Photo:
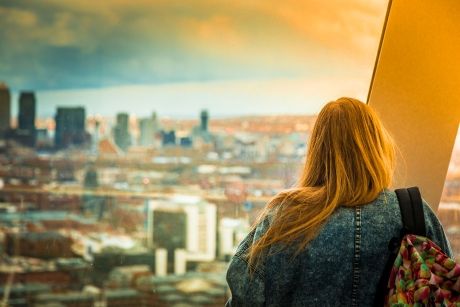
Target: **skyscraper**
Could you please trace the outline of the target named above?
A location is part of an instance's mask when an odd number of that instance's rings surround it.
[[[98,155],[99,151],[99,144],[100,140],[99,138],[100,126],[101,122],[98,120],[96,120],[95,123],[94,131],[92,137],[92,148],[91,152],[96,155]]]
[[[156,137],[159,131],[159,125],[157,115],[154,111],[151,117],[149,118],[145,118],[140,120],[140,133],[139,144],[142,146],[154,146],[156,142]]]
[[[209,131],[209,114],[207,110],[202,110],[200,114],[200,123],[192,129],[192,133],[191,135],[193,146],[197,148],[201,146],[200,144],[208,144],[212,142],[212,136],[210,132]]]
[[[152,146],[154,141],[154,124],[152,119],[150,118],[144,118],[140,120],[140,125],[139,123],[140,128],[140,132],[139,145],[144,146]]]
[[[24,130],[28,131],[35,132],[36,105],[36,100],[34,92],[28,91],[24,91],[20,93],[19,102],[19,110],[18,127],[20,130]]]
[[[30,91],[24,91],[20,93],[19,100],[19,105],[18,128],[15,134],[15,138],[20,142],[28,146],[35,146],[36,138],[35,117],[36,119],[36,100],[34,92]]]
[[[116,145],[122,149],[122,150],[126,151],[131,144],[131,142],[129,130],[129,115],[126,113],[118,113],[116,119],[116,124],[114,130],[114,138]]]
[[[200,127],[203,132],[207,132],[208,130],[208,125],[209,115],[207,110],[202,110],[200,116],[201,121],[200,122]]]
[[[59,107],[56,114],[55,119],[56,126],[55,135],[55,147],[60,148],[65,148],[71,145],[83,145],[87,141],[85,127],[86,118],[85,113],[85,109],[82,107]]]
[[[0,138],[2,138],[10,127],[11,115],[11,99],[10,92],[8,88],[5,83],[0,83]]]

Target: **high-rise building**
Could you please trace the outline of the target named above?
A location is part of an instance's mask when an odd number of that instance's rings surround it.
[[[192,129],[191,137],[192,141],[192,146],[198,149],[202,148],[202,146],[206,146],[206,144],[210,144],[212,141],[213,137],[209,131],[209,114],[207,110],[202,110],[200,114],[200,123]]]
[[[206,201],[199,197],[189,196],[175,196],[168,199],[161,200],[157,199],[149,201],[148,218],[148,243],[151,248],[163,248],[168,250],[169,255],[175,250],[186,250],[186,261],[211,261],[215,259],[216,253],[216,234],[217,230],[216,221],[216,206]]]
[[[208,125],[209,115],[207,110],[202,110],[200,116],[200,128],[202,131],[207,132],[208,130]]]
[[[28,91],[24,91],[20,93],[19,100],[19,110],[18,127],[20,130],[35,131],[36,106],[36,100],[34,92]]]
[[[153,119],[149,118],[144,118],[140,120],[140,132],[139,145],[144,146],[151,146],[153,145],[155,136],[154,125]]]
[[[10,92],[8,88],[5,83],[0,83],[0,137],[1,139],[10,128],[11,116],[11,99]]]
[[[91,150],[92,154],[97,155],[99,154],[99,148],[100,136],[99,138],[100,126],[101,122],[98,120],[96,120],[94,124],[94,129],[92,137],[92,148]]]
[[[86,116],[84,107],[59,107],[56,114],[55,119],[56,124],[55,137],[55,147],[60,148],[66,148],[72,145],[83,145],[87,140],[87,135],[85,129]]]
[[[160,126],[156,112],[153,112],[151,118],[145,118],[140,120],[140,130],[139,145],[144,146],[152,146],[157,147],[161,146],[158,144],[159,138],[158,140],[160,130]]]
[[[126,113],[118,113],[116,119],[116,124],[114,130],[114,140],[118,147],[125,151],[128,149],[131,144],[131,137],[129,131],[129,115]]]
[[[19,107],[18,126],[15,134],[15,138],[20,142],[28,146],[35,146],[36,138],[36,130],[35,126],[36,112],[36,100],[34,92],[30,91],[21,91],[19,98]]]

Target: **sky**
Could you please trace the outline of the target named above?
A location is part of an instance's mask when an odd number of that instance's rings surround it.
[[[34,90],[37,94],[39,116],[52,116],[57,106],[85,106],[89,114],[111,115],[121,110],[143,116],[155,111],[161,115],[185,117],[195,116],[204,107],[217,116],[255,114],[299,113],[308,114],[316,113],[324,103],[342,96],[354,96],[365,101],[376,56],[387,4],[385,0],[308,0],[300,1],[250,0],[179,0],[71,0],[0,0],[0,79],[8,84],[13,94],[13,113],[17,112],[17,93],[21,90]]]

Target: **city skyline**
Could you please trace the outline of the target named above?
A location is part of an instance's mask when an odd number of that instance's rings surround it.
[[[35,91],[37,98],[37,116],[41,118],[54,117],[57,107],[72,107],[83,106],[88,111],[87,115],[98,115],[112,117],[118,112],[126,112],[140,117],[147,116],[153,111],[158,111],[160,116],[180,118],[194,118],[201,109],[208,109],[216,118],[255,115],[285,115],[296,114],[315,115],[328,102],[343,96],[356,97],[365,101],[370,80],[351,79],[344,82],[337,80],[335,87],[330,87],[330,80],[322,79],[314,80],[279,80],[228,82],[185,83],[143,86],[139,85],[96,89],[48,91]],[[18,112],[18,102],[19,93],[11,90],[11,111],[12,117],[16,117]]]
[[[431,215],[437,214],[452,248],[452,258],[460,262],[460,126],[449,158],[443,128],[453,113],[439,113],[438,99],[426,99],[431,108],[413,102],[428,93],[430,85],[420,92],[411,87],[383,90],[382,103],[375,99],[389,40],[398,15],[397,3],[386,0],[284,0],[218,1],[130,0],[0,0],[0,201],[0,306],[179,306],[223,306],[230,296],[236,296],[227,273],[232,258],[268,208],[290,206],[289,200],[304,213],[311,208],[308,198],[290,198],[311,187],[301,182],[311,165],[330,173],[322,153],[315,154],[314,148],[322,139],[326,149],[332,135],[348,153],[349,163],[372,171],[362,154],[361,143],[383,145],[362,131],[375,130],[375,115],[349,112],[363,107],[343,102],[343,107],[323,108],[325,104],[341,97],[355,97],[374,109],[396,144],[394,183],[385,183],[378,197],[371,190],[365,198],[384,197],[386,202],[397,201],[390,190],[404,185],[398,176],[420,186]],[[419,80],[403,68],[415,60],[416,67],[439,68],[431,59],[443,54],[426,53],[426,41],[421,39],[421,53],[398,47],[391,57],[399,64],[390,70],[397,86]],[[420,25],[405,12],[409,26],[397,30],[398,34]],[[353,137],[336,128],[343,119]],[[435,29],[445,26],[444,20],[430,19]],[[443,79],[430,77],[429,82],[442,92],[438,86]],[[404,35],[404,46],[421,35]],[[422,17],[438,11],[414,4],[424,9]],[[447,169],[441,194],[441,173]],[[438,173],[436,180],[422,175]],[[417,93],[405,101],[404,93]],[[365,120],[362,128],[352,121]],[[423,39],[438,41],[432,34]],[[333,157],[334,147],[324,155]],[[334,210],[344,205],[339,201]],[[451,78],[444,85],[453,85]],[[421,176],[412,175],[415,169]]]

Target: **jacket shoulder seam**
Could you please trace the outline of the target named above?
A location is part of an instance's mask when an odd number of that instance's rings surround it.
[[[264,278],[264,271],[259,269],[255,266],[250,264],[249,263],[242,254],[243,253],[237,253],[239,254],[235,254],[234,258],[235,257],[241,261],[242,261],[249,267],[247,268],[251,268],[258,277],[263,280]]]

